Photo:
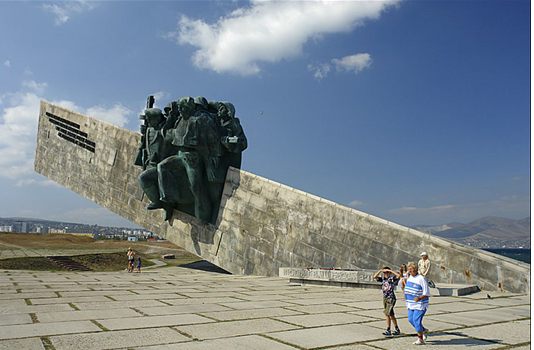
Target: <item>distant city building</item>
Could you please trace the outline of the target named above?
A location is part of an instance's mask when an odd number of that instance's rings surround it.
[[[12,232],[26,233],[29,232],[28,229],[28,223],[26,222],[14,222],[12,226]]]
[[[52,233],[66,233],[66,229],[65,229],[49,228],[49,232]]]
[[[0,226],[0,232],[13,232],[13,226]]]
[[[137,242],[138,240],[138,238],[136,237],[130,236],[129,238],[128,236],[128,241],[132,241]]]

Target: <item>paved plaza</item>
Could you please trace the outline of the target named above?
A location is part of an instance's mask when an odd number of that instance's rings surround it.
[[[403,297],[397,293],[399,299],[396,308],[402,335],[392,338],[384,338],[385,319],[381,309],[381,290],[355,289],[290,284],[287,279],[230,275],[181,267],[165,267],[137,273],[115,272],[47,272],[0,270],[0,350],[49,349],[62,350],[139,349],[162,350],[175,349],[230,350],[251,349],[277,350],[290,349],[332,349],[341,350],[402,349],[421,348],[411,344],[417,337],[408,321]],[[490,292],[492,298],[487,298],[487,291],[460,297],[432,296],[424,324],[431,331],[425,347],[435,349],[510,349],[523,350],[530,349],[530,295]]]

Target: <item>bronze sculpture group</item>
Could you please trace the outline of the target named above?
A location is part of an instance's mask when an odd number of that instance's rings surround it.
[[[170,222],[174,209],[181,211],[199,218],[204,223],[215,223],[222,194],[226,174],[229,166],[241,168],[241,152],[247,148],[247,141],[239,120],[235,115],[235,107],[229,102],[208,101],[203,97],[183,97],[166,105],[163,112],[158,108],[153,108],[154,100],[153,96],[149,96],[144,114],[139,117],[146,122],[141,127],[142,138],[135,164],[143,167],[143,171],[138,178],[139,183],[147,197],[151,202],[146,208],[150,210],[165,209],[165,220]]]

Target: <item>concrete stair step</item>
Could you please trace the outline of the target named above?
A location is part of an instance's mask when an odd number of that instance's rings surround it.
[[[73,260],[69,257],[63,256],[46,256],[45,258],[51,261],[56,263],[61,266],[71,271],[91,271],[93,270],[84,265]]]

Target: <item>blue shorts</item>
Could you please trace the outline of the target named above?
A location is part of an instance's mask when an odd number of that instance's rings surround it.
[[[409,321],[415,329],[416,332],[423,332],[424,328],[422,324],[423,317],[426,313],[426,309],[424,310],[414,310],[408,309],[408,319]]]

